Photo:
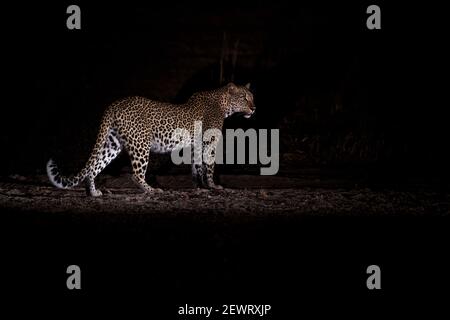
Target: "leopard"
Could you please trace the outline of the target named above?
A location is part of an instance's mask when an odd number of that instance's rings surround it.
[[[48,160],[46,169],[49,180],[56,188],[69,189],[85,182],[87,196],[97,197],[102,196],[102,191],[96,188],[94,180],[124,149],[131,160],[132,179],[145,194],[164,191],[162,189],[151,187],[145,179],[148,164],[152,153],[166,154],[181,148],[190,148],[193,156],[196,150],[202,152],[209,148],[210,154],[214,157],[217,144],[210,144],[206,141],[199,144],[194,144],[195,123],[202,122],[201,131],[211,129],[222,131],[225,119],[234,114],[242,115],[246,118],[252,117],[256,110],[253,94],[250,90],[250,84],[243,86],[231,82],[226,85],[216,89],[194,93],[186,102],[177,104],[153,100],[142,96],[132,96],[120,99],[109,105],[104,112],[95,144],[91,153],[85,165],[78,173],[68,176],[62,175],[56,163],[52,158]],[[191,169],[194,188],[201,189],[224,189],[221,185],[214,183],[214,161],[195,161],[192,156]],[[181,127],[189,133],[184,138],[173,133]]]

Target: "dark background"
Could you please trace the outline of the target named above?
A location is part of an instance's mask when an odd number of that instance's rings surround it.
[[[438,97],[445,84],[438,79],[443,70],[444,44],[443,22],[436,7],[382,3],[382,30],[367,30],[366,25],[366,3],[335,4],[331,3],[245,2],[232,1],[225,4],[196,2],[192,3],[121,3],[95,4],[82,2],[82,27],[80,31],[68,30],[65,24],[67,3],[51,4],[20,4],[4,9],[3,66],[6,87],[1,128],[1,141],[5,151],[0,159],[2,175],[42,173],[49,157],[56,158],[64,170],[75,171],[83,166],[94,143],[101,114],[108,105],[116,99],[130,95],[140,95],[164,101],[183,102],[195,91],[217,87],[232,80],[239,84],[251,82],[258,111],[253,120],[247,121],[236,117],[225,122],[226,127],[279,128],[281,136],[281,153],[293,155],[291,166],[318,166],[363,167],[367,175],[386,181],[393,179],[404,181],[413,177],[443,183],[442,177],[448,177],[446,108]],[[127,165],[126,160],[121,159],[117,167]]]
[[[82,31],[68,31],[65,26],[67,3],[19,3],[2,6],[2,59],[3,95],[0,137],[3,149],[0,159],[1,175],[43,173],[47,159],[54,156],[68,170],[82,167],[94,142],[100,116],[107,105],[118,98],[135,94],[166,101],[180,102],[199,89],[221,86],[220,66],[223,62],[223,84],[233,79],[238,85],[251,82],[258,110],[255,118],[247,123],[237,117],[226,121],[226,127],[280,128],[282,154],[292,154],[290,166],[338,167],[345,171],[360,167],[368,178],[384,182],[417,180],[446,194],[448,189],[447,101],[440,97],[446,92],[444,10],[436,5],[378,3],[382,10],[382,30],[369,31],[365,27],[367,3],[332,4],[328,3],[243,2],[200,3],[186,2],[95,4],[82,0]],[[183,219],[129,215],[91,216],[87,215],[2,212],[2,248],[5,269],[1,290],[21,306],[17,311],[55,312],[59,317],[92,306],[103,312],[143,310],[148,317],[159,312],[162,318],[174,318],[177,304],[270,303],[277,309],[272,318],[282,319],[310,312],[315,314],[352,315],[362,319],[369,315],[403,314],[421,309],[430,312],[441,306],[447,296],[448,219],[420,217],[276,218],[247,223],[224,220],[199,223],[194,217]],[[65,290],[65,266],[74,263],[81,265],[85,287],[80,293]],[[365,268],[374,262],[382,268],[382,292],[369,292],[365,287]],[[433,309],[425,305],[426,297],[432,299]],[[29,311],[22,306],[37,302]],[[65,313],[54,311],[63,305]]]

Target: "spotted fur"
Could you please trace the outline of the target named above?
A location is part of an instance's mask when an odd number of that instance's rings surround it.
[[[184,104],[177,105],[154,101],[141,97],[129,97],[118,101],[109,106],[102,119],[97,141],[85,167],[77,175],[66,177],[61,175],[54,161],[50,159],[47,165],[47,173],[52,184],[59,188],[67,189],[75,186],[85,180],[87,191],[91,196],[101,196],[102,192],[95,187],[94,179],[124,148],[129,154],[133,171],[133,178],[144,192],[162,191],[151,187],[146,183],[145,178],[150,153],[168,153],[176,148],[187,147],[193,144],[194,125],[195,121],[202,121],[202,131],[214,128],[222,130],[224,119],[234,113],[244,113],[245,117],[250,117],[255,109],[253,97],[247,86],[237,86],[231,83],[219,89],[196,93]],[[192,174],[194,186],[210,188],[222,188],[213,182],[214,164],[196,164],[192,163]],[[173,138],[173,131],[178,128],[183,128],[189,131],[190,137],[187,141]],[[206,142],[201,145],[200,155],[207,147],[210,154],[215,155],[214,146]]]

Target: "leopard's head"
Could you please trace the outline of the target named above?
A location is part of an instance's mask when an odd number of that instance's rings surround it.
[[[225,118],[235,113],[243,113],[245,118],[249,118],[252,116],[256,109],[253,98],[253,94],[249,90],[250,86],[250,82],[245,86],[237,86],[233,83],[229,83],[226,87],[226,93],[228,98],[225,112]]]

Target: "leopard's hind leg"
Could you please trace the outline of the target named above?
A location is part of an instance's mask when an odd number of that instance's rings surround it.
[[[121,141],[130,157],[133,174],[133,179],[136,184],[146,193],[158,192],[162,192],[162,189],[152,187],[146,182],[145,178],[147,167],[149,162],[150,150],[150,141],[143,139],[136,140],[126,139],[122,139]]]
[[[116,129],[109,129],[107,137],[103,143],[100,148],[96,148],[96,153],[92,155],[88,165],[90,169],[88,174],[86,177],[86,189],[89,194],[94,197],[101,196],[102,192],[95,187],[95,177],[114,159],[115,159],[122,149]]]

